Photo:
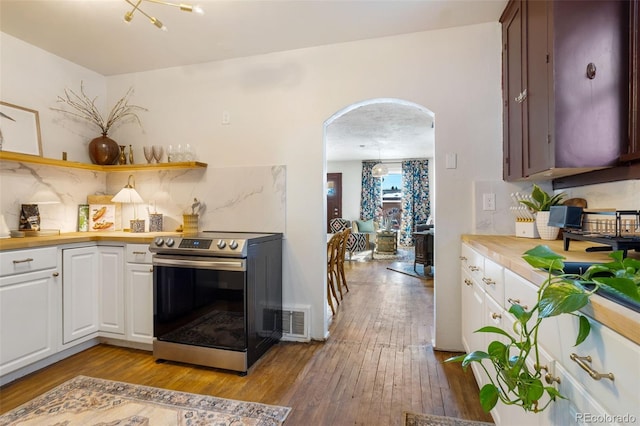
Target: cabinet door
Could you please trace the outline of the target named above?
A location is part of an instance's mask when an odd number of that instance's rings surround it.
[[[151,344],[153,339],[153,268],[151,264],[143,264],[127,263],[126,268],[127,330],[127,340],[137,342]]]
[[[523,53],[525,49],[523,36],[524,12],[522,1],[517,0],[509,3],[502,17],[503,59],[503,145],[504,164],[503,171],[503,178],[508,181],[518,179],[523,176],[522,159],[523,152],[524,118],[524,90],[526,86],[526,58]]]
[[[99,259],[97,246],[86,247],[63,250],[63,343],[65,344],[98,331],[99,327],[99,309],[98,298],[99,290],[98,285]]]
[[[35,272],[0,278],[0,376],[4,375],[55,353],[57,349],[56,341],[59,334],[59,325],[60,287],[57,276],[57,269]]]
[[[461,302],[462,316],[461,320],[462,326],[462,339],[463,345],[467,353],[479,350],[485,350],[483,333],[474,333],[485,324],[483,322],[485,293],[481,285],[476,282],[467,270],[462,269],[461,274],[462,278],[461,289]],[[474,372],[476,380],[480,387],[486,382],[484,372],[477,363],[472,363],[471,366]]]
[[[124,247],[98,246],[99,259],[99,296],[100,318],[99,331],[124,335],[125,331],[124,280],[124,266],[123,262],[124,254]]]

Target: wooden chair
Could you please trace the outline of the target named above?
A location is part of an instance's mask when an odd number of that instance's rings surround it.
[[[340,241],[336,263],[336,276],[339,278],[338,283],[338,289],[340,294],[341,300],[343,297],[342,287],[344,286],[345,292],[349,292],[344,269],[344,265],[347,248],[348,239],[351,234],[351,228],[346,228],[342,233],[342,237]]]
[[[336,265],[337,263],[338,251],[342,237],[342,232],[337,232],[329,240],[327,244],[327,295],[328,303],[334,315],[336,312],[333,302],[334,298],[339,306],[340,302],[337,296],[336,285],[339,285]]]

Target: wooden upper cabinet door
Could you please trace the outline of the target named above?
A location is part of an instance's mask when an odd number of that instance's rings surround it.
[[[522,151],[524,131],[524,90],[526,86],[525,64],[523,30],[524,19],[523,14],[523,3],[519,0],[514,0],[509,2],[500,20],[502,24],[503,54],[502,62],[503,116],[503,179],[509,181],[518,179],[523,176],[522,163]]]
[[[629,103],[630,107],[629,120],[629,144],[627,152],[621,156],[621,161],[631,161],[640,160],[640,69],[639,65],[640,59],[640,0],[632,0],[630,4],[630,52],[629,56],[630,62],[630,82]]]

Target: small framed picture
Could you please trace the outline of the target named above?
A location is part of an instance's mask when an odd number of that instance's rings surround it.
[[[38,156],[42,157],[42,150],[39,117],[38,111],[0,101],[0,150],[10,152],[26,154]]]
[[[89,231],[115,231],[115,205],[111,204],[89,204]]]

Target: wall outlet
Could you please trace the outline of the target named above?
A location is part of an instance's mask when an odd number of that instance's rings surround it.
[[[484,193],[483,196],[483,210],[488,211],[495,211],[496,209],[496,198],[495,193]]]

